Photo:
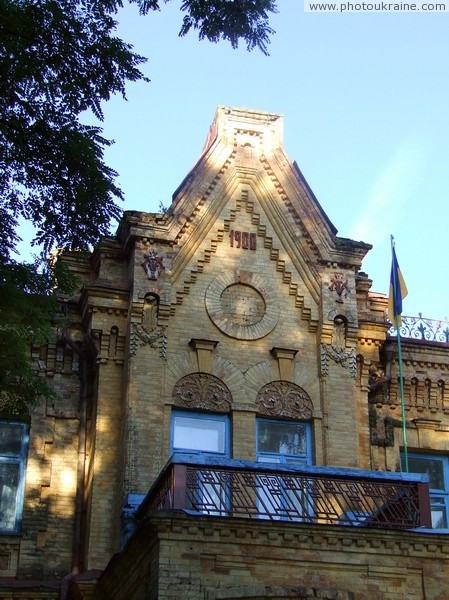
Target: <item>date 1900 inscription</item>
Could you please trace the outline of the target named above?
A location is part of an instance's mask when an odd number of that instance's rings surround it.
[[[257,238],[256,233],[251,233],[243,231],[234,230],[230,230],[229,234],[230,240],[230,246],[247,250],[256,250],[256,242]]]

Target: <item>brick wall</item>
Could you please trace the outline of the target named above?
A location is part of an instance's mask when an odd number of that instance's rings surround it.
[[[209,599],[266,598],[323,598],[343,600],[397,600],[401,599],[444,600],[447,594],[446,573],[449,566],[449,548],[445,535],[423,535],[410,532],[380,531],[371,529],[300,525],[230,519],[184,517],[180,514],[151,516],[132,542],[126,555],[117,558],[100,580],[94,596],[99,600],[137,600],[144,597],[149,600]]]

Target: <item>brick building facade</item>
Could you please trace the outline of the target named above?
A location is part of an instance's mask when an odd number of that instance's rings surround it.
[[[15,427],[14,457],[5,452],[4,465],[18,464],[14,501],[3,491],[0,499],[15,515],[4,520],[0,549],[0,599],[135,600],[305,598],[392,600],[403,598],[442,600],[449,597],[447,514],[449,507],[449,342],[442,324],[421,323],[421,338],[403,337],[405,408],[409,472],[400,474],[404,458],[403,423],[398,382],[397,342],[385,317],[387,298],[370,290],[371,282],[361,265],[371,245],[339,237],[298,168],[283,151],[282,116],[256,111],[219,107],[199,160],[176,191],[166,214],[126,212],[115,237],[103,240],[92,254],[66,253],[63,258],[82,281],[79,294],[61,301],[71,325],[44,348],[32,348],[38,369],[54,382],[60,398],[41,403],[27,419],[3,422],[5,432]]]

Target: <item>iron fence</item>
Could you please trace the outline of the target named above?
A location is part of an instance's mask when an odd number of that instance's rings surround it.
[[[447,318],[443,320],[437,320],[424,318],[421,313],[416,317],[406,316],[402,316],[402,325],[399,330],[401,338],[411,339],[449,344],[449,321]],[[397,330],[392,326],[388,332],[391,337],[397,336]]]
[[[175,456],[150,491],[140,509],[139,513],[163,509],[181,509],[190,514],[242,518],[266,519],[266,520],[388,528],[392,529],[405,528],[430,527],[430,513],[429,488],[424,476],[330,468],[271,465],[228,460],[199,461],[185,455],[180,459]]]

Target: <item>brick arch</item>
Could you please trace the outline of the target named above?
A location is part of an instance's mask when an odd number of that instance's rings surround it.
[[[257,395],[258,391],[264,386],[279,377],[279,373],[276,361],[272,360],[266,360],[255,364],[248,369],[245,373],[245,379],[248,389],[252,396],[252,406],[254,406],[254,399]]]
[[[248,392],[247,394],[245,379],[240,369],[239,369],[229,361],[218,355],[213,355],[210,373],[222,382],[230,391],[232,397],[233,403],[242,406],[248,405]],[[164,394],[167,400],[171,397],[173,389],[177,382],[185,376],[198,372],[198,363],[194,352],[181,352],[176,355],[171,357],[167,360],[166,377],[164,385]],[[251,406],[253,406],[253,400],[251,400]],[[256,392],[254,391],[253,399]]]
[[[195,372],[182,377],[175,385],[173,389],[172,396],[174,400],[174,406],[181,408],[205,410],[216,412],[225,413],[231,411],[232,401],[232,396],[230,391],[222,381],[213,375],[202,372]]]
[[[260,389],[256,398],[256,406],[258,414],[265,416],[307,420],[312,419],[314,409],[312,401],[307,393],[300,387],[292,382],[281,380],[277,380],[269,383]]]
[[[343,317],[347,323],[354,323],[356,320],[356,315],[352,310],[348,309],[344,306],[340,306],[337,311],[336,309],[331,310],[328,314],[328,319],[333,322],[338,317]]]

